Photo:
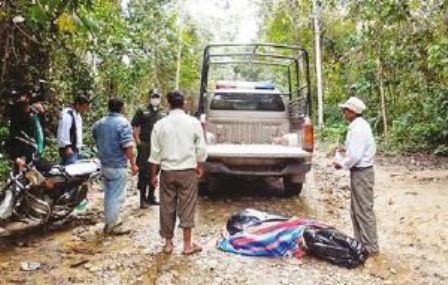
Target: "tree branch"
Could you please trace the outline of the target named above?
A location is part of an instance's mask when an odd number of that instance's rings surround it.
[[[28,34],[21,28],[20,27],[20,26],[15,23],[14,22],[15,27],[24,35],[30,40],[35,43],[39,45],[40,45],[40,42],[39,42],[33,37]]]

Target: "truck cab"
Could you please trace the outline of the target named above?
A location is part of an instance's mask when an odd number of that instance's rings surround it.
[[[201,81],[201,94],[197,113],[203,126],[207,145],[208,158],[205,164],[205,177],[200,183],[200,188],[210,191],[209,185],[212,180],[221,176],[276,177],[282,178],[284,186],[283,194],[288,197],[300,194],[307,173],[311,167],[313,141],[312,126],[309,118],[311,101],[308,86],[309,80],[304,79],[305,84],[300,84],[299,77],[293,74],[308,74],[298,69],[307,67],[307,55],[302,49],[268,44],[250,44],[248,45],[212,45],[207,47],[204,54],[203,71]],[[214,86],[209,86],[208,80],[210,68],[217,64],[245,64],[260,64],[265,61],[258,61],[259,56],[272,59],[264,63],[268,66],[276,61],[271,58],[281,59],[287,70],[284,82],[289,82],[285,91],[277,87],[275,82],[264,80],[259,81],[219,79],[213,81]],[[299,51],[299,56],[276,54],[268,50]],[[235,47],[247,51],[247,56],[243,56],[244,51],[234,52]],[[230,60],[236,56],[238,61]],[[295,77],[295,84],[291,84]],[[220,52],[214,51],[221,48]],[[299,59],[304,60],[299,64]]]

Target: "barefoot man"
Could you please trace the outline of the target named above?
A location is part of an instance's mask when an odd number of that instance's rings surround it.
[[[164,253],[170,254],[174,250],[172,241],[177,215],[180,220],[180,226],[183,230],[183,255],[189,255],[199,252],[203,249],[192,241],[192,229],[195,225],[194,221],[195,209],[197,198],[197,181],[203,174],[203,167],[206,156],[204,134],[200,123],[197,119],[186,114],[183,109],[184,105],[184,95],[178,91],[167,93],[170,110],[168,116],[160,120],[155,124],[151,137],[151,154],[149,160],[151,164],[150,171],[151,183],[155,188],[158,183],[158,174],[160,169],[160,234],[165,240]]]

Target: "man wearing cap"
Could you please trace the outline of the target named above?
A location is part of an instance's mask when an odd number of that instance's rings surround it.
[[[75,98],[72,106],[65,108],[61,113],[57,133],[57,139],[62,165],[67,165],[76,162],[79,158],[80,151],[83,143],[82,123],[83,125],[81,114],[88,110],[90,102],[86,95],[80,95]]]
[[[153,129],[151,143],[151,154],[149,160],[151,164],[151,182],[154,188],[158,185],[158,172],[160,171],[160,234],[165,240],[164,253],[169,254],[174,250],[172,241],[177,215],[181,221],[179,225],[183,230],[183,255],[189,255],[199,252],[203,249],[198,245],[192,242],[192,229],[195,225],[194,219],[197,196],[197,181],[203,174],[203,166],[206,156],[204,134],[200,123],[197,119],[186,114],[183,109],[184,105],[184,96],[178,91],[168,92],[168,101],[170,105],[169,115],[157,122]]]
[[[148,204],[153,205],[157,205],[159,204],[155,197],[154,192],[155,188],[149,184],[149,166],[148,159],[150,154],[151,144],[151,133],[155,123],[164,116],[164,112],[160,107],[160,96],[156,90],[152,90],[149,92],[150,98],[150,102],[146,108],[137,110],[131,122],[133,129],[133,135],[137,145],[137,162],[139,169],[138,183],[137,187],[140,192],[140,208],[147,208]]]
[[[376,146],[372,131],[368,123],[362,116],[362,112],[366,109],[366,105],[359,99],[355,97],[351,97],[343,104],[339,104],[346,120],[350,122],[345,144],[346,149],[339,149],[337,153],[334,165],[336,169],[346,169],[350,170],[351,187],[351,216],[355,238],[363,243],[366,247],[370,254],[377,254],[379,250],[375,213],[374,212],[374,194],[373,190],[374,182],[374,170],[373,168]]]

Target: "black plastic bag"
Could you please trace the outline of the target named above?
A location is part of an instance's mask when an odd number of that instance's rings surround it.
[[[306,251],[315,256],[328,261],[333,264],[347,268],[353,268],[361,264],[363,264],[368,257],[368,252],[364,245],[360,242],[343,234],[335,229],[330,227],[331,228],[317,229],[307,228],[304,233],[304,238],[306,245]]]
[[[243,231],[249,227],[261,224],[265,222],[282,221],[286,221],[291,217],[287,217],[279,215],[272,214],[265,212],[253,209],[246,209],[233,215],[228,219],[226,227],[228,232],[232,235],[239,232]]]

